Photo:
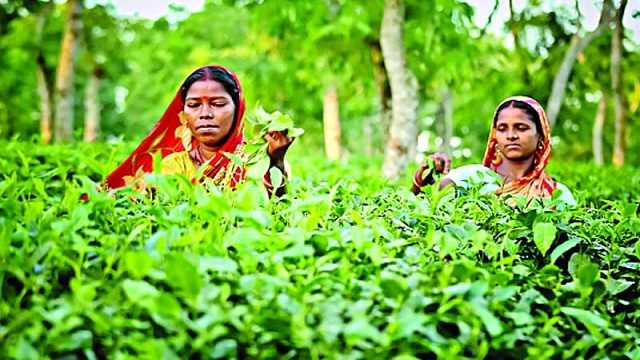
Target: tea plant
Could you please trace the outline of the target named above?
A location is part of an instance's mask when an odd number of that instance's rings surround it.
[[[636,169],[615,170],[576,163],[550,171],[574,191],[580,206],[566,210],[552,200],[529,207],[509,207],[496,197],[473,192],[456,198],[452,191],[439,192],[429,187],[419,198],[408,192],[409,181],[393,185],[378,177],[378,160],[359,158],[331,164],[310,153],[293,155],[294,174],[285,199],[267,199],[259,181],[251,179],[236,191],[221,191],[207,184],[195,186],[185,178],[148,174],[147,182],[158,189],[153,198],[125,189],[114,194],[96,191],[96,184],[132,147],[126,144],[39,147],[27,143],[9,142],[0,162],[0,352],[6,358],[191,358],[487,358],[640,358],[640,303],[638,299],[640,263],[639,176]],[[88,193],[90,201],[78,201],[82,193]]]

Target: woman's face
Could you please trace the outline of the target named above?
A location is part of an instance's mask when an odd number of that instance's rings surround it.
[[[184,110],[189,128],[198,141],[205,145],[215,147],[221,146],[229,134],[233,125],[235,106],[230,95],[225,89],[222,84],[214,80],[203,80],[194,82],[187,92],[185,101]]]
[[[509,107],[500,111],[495,124],[497,147],[508,160],[526,160],[535,154],[540,136],[537,131],[535,123],[531,121],[525,112],[517,108]]]

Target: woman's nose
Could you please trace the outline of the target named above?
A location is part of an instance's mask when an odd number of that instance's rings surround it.
[[[202,104],[204,105],[200,107],[199,112],[199,116],[202,117],[208,117],[212,118],[213,116],[213,112],[209,105],[205,104]]]

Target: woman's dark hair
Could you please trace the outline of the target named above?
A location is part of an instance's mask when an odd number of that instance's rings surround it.
[[[497,109],[495,117],[493,121],[493,125],[494,127],[498,117],[499,113],[503,110],[507,108],[516,108],[524,111],[528,118],[535,124],[536,128],[538,134],[543,135],[541,123],[538,112],[531,106],[525,102],[517,100],[510,100],[500,105],[498,109]]]
[[[190,74],[183,83],[180,88],[180,93],[183,104],[186,99],[187,93],[190,88],[195,82],[203,80],[213,80],[221,83],[227,92],[231,97],[236,109],[238,108],[239,100],[239,87],[238,85],[230,73],[221,68],[211,66],[207,66],[199,69]]]

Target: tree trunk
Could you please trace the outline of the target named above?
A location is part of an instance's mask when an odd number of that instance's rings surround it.
[[[74,97],[73,84],[75,72],[75,63],[81,27],[81,0],[68,0],[67,4],[67,17],[59,61],[56,73],[55,99],[56,103],[55,122],[55,137],[56,141],[71,141],[73,137],[73,117]]]
[[[391,114],[391,89],[385,66],[379,38],[368,42],[368,45],[371,51],[374,77],[378,91],[379,96],[380,114],[380,126],[382,137],[387,139]]]
[[[85,110],[84,129],[84,133],[83,140],[86,142],[92,142],[96,140],[100,129],[100,114],[101,108],[98,96],[100,80],[100,69],[94,67],[94,68],[89,77],[85,94],[84,106]]]
[[[374,116],[366,116],[362,122],[362,133],[364,140],[364,154],[367,156],[372,156],[374,152],[373,150],[374,134],[372,124]]]
[[[415,152],[416,139],[417,135],[416,127],[417,107],[418,103],[417,96],[417,82],[406,63],[403,39],[404,5],[402,0],[386,0],[381,27],[380,42],[386,70],[389,77],[392,97],[392,119],[385,154],[383,169],[383,175],[390,179],[397,179],[409,163],[411,154]]]
[[[572,37],[571,42],[564,56],[560,66],[554,78],[551,91],[546,108],[546,112],[551,128],[555,125],[564,97],[568,80],[572,72],[573,67],[578,54],[582,52],[586,46],[607,28],[611,19],[611,8],[612,10],[611,0],[604,0],[598,27],[593,31],[582,36],[577,33]]]
[[[626,119],[626,113],[625,109],[626,105],[622,80],[622,69],[621,65],[622,55],[623,26],[622,21],[627,3],[627,0],[622,0],[619,8],[616,13],[614,34],[612,38],[611,55],[611,71],[612,87],[614,99],[615,123],[614,145],[612,162],[614,166],[619,167],[624,165],[625,145]]]
[[[50,144],[52,136],[51,131],[51,99],[49,87],[46,76],[43,54],[39,54],[37,61],[36,76],[37,74],[37,87],[40,100],[40,113],[41,111],[40,121],[41,141],[45,144]]]
[[[41,141],[45,144],[50,144],[52,136],[51,131],[51,102],[50,85],[47,79],[46,70],[46,63],[41,49],[42,45],[42,33],[48,13],[49,7],[45,7],[37,18],[36,33],[36,37],[38,44],[38,48],[36,58],[36,67],[37,89],[40,100],[40,121]]]
[[[598,165],[603,165],[604,163],[602,133],[603,135],[603,128],[606,116],[606,96],[604,92],[603,92],[598,105],[596,116],[594,122],[592,133],[592,146],[594,158],[594,162]]]
[[[323,117],[324,137],[325,151],[326,155],[329,160],[339,160],[341,155],[341,134],[339,114],[339,106],[336,85],[331,85],[326,88],[323,100]]]
[[[438,123],[436,127],[438,131],[438,135],[443,141],[439,150],[451,154],[451,140],[453,136],[453,97],[449,86],[446,86],[442,92],[442,99],[439,108],[437,118]]]

